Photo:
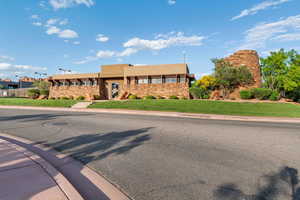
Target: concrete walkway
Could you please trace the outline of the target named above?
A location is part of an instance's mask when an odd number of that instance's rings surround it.
[[[2,139],[0,139],[0,200],[14,200],[18,199],[45,200],[51,199],[60,200],[80,200],[84,199],[80,195],[67,180],[67,179],[47,162],[38,156],[27,150],[19,146]]]
[[[44,200],[92,200],[96,199],[103,200],[129,200],[130,198],[116,186],[111,183],[104,177],[70,157],[64,154],[60,153],[49,147],[18,137],[9,135],[4,133],[0,133],[0,200],[21,200],[25,199]],[[16,190],[19,192],[14,192]]]
[[[92,104],[92,102],[80,102],[76,103],[76,104],[72,106],[72,108],[79,109],[84,109],[88,107],[88,106]]]

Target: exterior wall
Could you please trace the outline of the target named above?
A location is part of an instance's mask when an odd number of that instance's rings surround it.
[[[93,96],[96,95],[100,96],[100,86],[98,85],[96,86],[51,86],[50,88],[50,92],[49,96],[50,98],[67,97],[71,97],[76,98],[80,96],[84,96],[87,100],[89,100],[93,99]]]
[[[112,99],[111,96],[112,96],[111,91],[112,93],[112,83],[118,83],[119,85],[119,95],[122,95],[123,91],[124,83],[124,79],[122,78],[123,79],[117,78],[113,78],[115,79],[101,79],[100,84],[100,93],[101,99]]]
[[[190,98],[189,90],[189,86],[188,82],[185,83],[172,83],[152,84],[135,84],[131,83],[130,86],[125,85],[124,90],[125,91],[129,94],[133,94],[138,96],[139,97],[144,97],[150,95],[155,96],[159,96],[167,98],[173,95],[180,97]]]

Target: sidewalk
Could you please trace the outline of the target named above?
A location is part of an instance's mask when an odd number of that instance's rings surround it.
[[[27,199],[36,200],[48,200],[52,199],[59,200],[81,200],[83,199],[68,181],[56,170],[48,163],[45,160],[21,147],[4,140],[0,138],[0,199],[3,200],[29,200]]]

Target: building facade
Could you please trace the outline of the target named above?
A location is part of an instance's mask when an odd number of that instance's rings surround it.
[[[131,94],[137,95],[137,96],[142,98],[149,95],[158,97],[159,96],[167,98],[173,95],[180,97],[188,98],[190,97],[189,90],[190,82],[194,79],[194,75],[189,73],[188,65],[184,64],[174,64],[139,66],[135,66],[127,64],[118,64],[116,65],[103,65],[100,73],[84,74],[75,74],[55,75],[48,78],[49,82],[51,83],[50,92],[50,98],[58,98],[62,97],[75,98],[82,96],[89,100],[98,99],[104,100],[117,99],[126,99]]]

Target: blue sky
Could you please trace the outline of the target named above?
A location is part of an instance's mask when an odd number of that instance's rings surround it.
[[[184,51],[186,53],[191,72],[199,76],[212,72],[213,67],[210,58],[223,57],[239,49],[253,49],[258,51],[261,56],[266,56],[270,51],[282,48],[300,50],[300,0],[177,0],[25,0],[1,0],[0,5],[0,78],[14,78],[16,74],[22,76],[34,76],[34,72],[48,73],[49,75],[59,73],[58,65],[71,70],[75,73],[98,72],[100,65],[121,63],[140,64],[182,63]]]

